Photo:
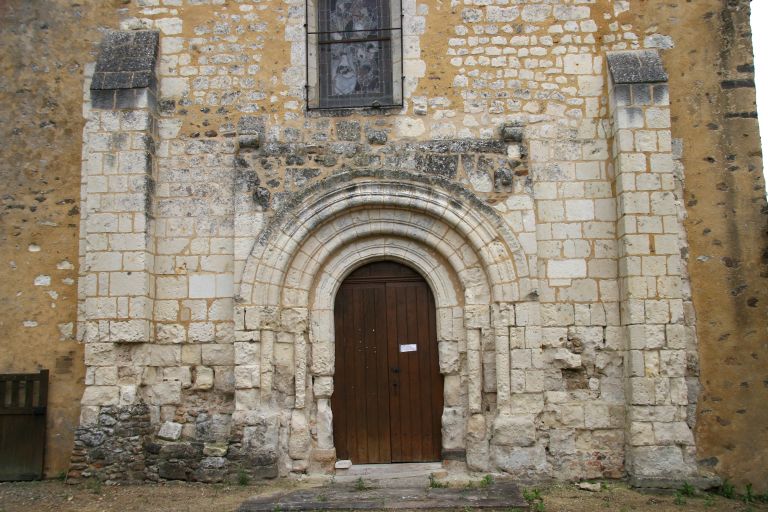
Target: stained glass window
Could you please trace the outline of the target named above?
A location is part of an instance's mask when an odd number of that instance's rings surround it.
[[[402,105],[402,54],[401,13],[399,0],[307,0],[307,44],[308,108],[380,107],[397,106]]]

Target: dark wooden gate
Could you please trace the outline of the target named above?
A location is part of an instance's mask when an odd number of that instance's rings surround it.
[[[441,460],[441,419],[443,403],[443,379],[439,372],[434,299],[428,285],[420,275],[409,268],[393,262],[376,262],[356,270],[342,283],[335,302],[336,369],[332,405],[334,420],[334,436],[338,459],[351,459],[355,463],[423,462]]]
[[[42,370],[37,374],[0,374],[0,481],[41,479],[43,475],[46,431],[46,416],[49,370]]]

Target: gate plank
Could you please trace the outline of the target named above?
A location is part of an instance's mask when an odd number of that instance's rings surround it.
[[[19,382],[16,378],[11,381],[11,394],[10,407],[15,409],[19,407]]]

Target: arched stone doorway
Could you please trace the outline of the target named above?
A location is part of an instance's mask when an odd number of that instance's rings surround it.
[[[335,391],[332,397],[334,440],[338,458],[351,460],[355,463],[427,462],[441,460],[441,418],[443,411],[443,378],[439,371],[434,298],[428,284],[420,274],[405,265],[390,261],[377,261],[355,269],[341,284],[334,303],[335,343]]]
[[[528,263],[514,234],[492,208],[441,180],[399,173],[370,175],[364,173],[336,174],[293,198],[262,232],[245,263],[236,311],[235,374],[245,376],[237,384],[235,423],[243,426],[243,449],[261,453],[265,446],[280,458],[280,472],[330,471],[337,456],[331,400],[338,387],[333,301],[344,280],[358,268],[372,262],[386,260],[404,264],[422,275],[434,295],[439,371],[444,380],[440,438],[442,457],[467,461],[468,467],[482,471],[489,467],[490,426],[496,414],[510,408],[509,331],[515,324],[515,304],[529,301],[536,286],[530,276]],[[270,443],[265,445],[263,432],[275,432]]]

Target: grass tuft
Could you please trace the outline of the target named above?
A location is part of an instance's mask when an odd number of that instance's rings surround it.
[[[432,488],[447,488],[449,483],[445,482],[438,481],[434,474],[430,474],[429,477],[429,487]]]
[[[725,479],[719,489],[719,494],[724,497],[732,500],[735,496],[735,486]]]
[[[364,491],[370,488],[365,482],[362,477],[359,477],[355,482],[355,490],[358,491]]]
[[[494,479],[492,475],[488,474],[481,479],[479,484],[481,488],[487,488],[494,484]]]

